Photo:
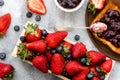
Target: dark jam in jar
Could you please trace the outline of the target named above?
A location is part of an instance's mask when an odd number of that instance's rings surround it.
[[[100,22],[102,22],[106,24],[107,24],[107,30],[106,31],[101,33],[97,33],[98,37],[103,38],[111,42],[114,46],[119,47],[120,47],[120,13],[118,11],[114,10],[108,10],[102,18],[101,20],[100,18]]]
[[[72,9],[76,7],[80,4],[81,0],[57,0],[58,2],[63,8]]]

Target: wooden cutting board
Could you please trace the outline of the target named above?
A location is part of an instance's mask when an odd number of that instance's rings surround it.
[[[101,43],[101,42],[94,38],[94,37],[90,31],[88,29],[88,33],[91,40],[98,49],[99,50],[104,53],[109,57],[115,60],[120,61],[120,55],[118,54],[117,54],[111,50],[105,45]],[[88,7],[86,10],[85,18],[86,26],[89,26],[91,24],[92,20],[93,20],[99,12],[99,10],[96,14],[96,15],[91,15],[93,14],[88,13]],[[112,0],[114,4],[116,4],[120,9],[120,0]],[[105,3],[106,6],[107,4],[109,1],[110,0],[106,0]]]

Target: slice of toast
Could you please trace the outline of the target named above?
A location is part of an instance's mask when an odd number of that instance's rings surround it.
[[[92,22],[91,24],[92,24],[100,20],[105,14],[109,9],[118,11],[120,14],[120,10],[117,5],[116,5],[110,0],[103,10],[100,12]],[[96,32],[93,32],[93,34],[97,40],[98,40],[109,47],[112,51],[118,54],[120,54],[120,47],[118,47],[114,46],[111,42],[103,38],[98,37]]]

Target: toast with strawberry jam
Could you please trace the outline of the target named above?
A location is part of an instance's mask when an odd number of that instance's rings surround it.
[[[102,22],[106,24],[107,25],[107,29],[106,31],[97,33],[98,32],[93,32],[93,34],[95,37],[97,39],[101,42],[106,45],[114,52],[118,54],[120,54],[120,10],[117,5],[116,5],[111,1],[109,1],[107,5],[105,7],[96,17],[92,22],[92,24],[96,22]]]

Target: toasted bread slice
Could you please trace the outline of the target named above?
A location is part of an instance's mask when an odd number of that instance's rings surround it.
[[[105,14],[108,10],[108,9],[115,10],[117,10],[120,14],[120,10],[117,5],[116,5],[110,0],[103,10],[100,12],[92,22],[92,24],[100,20]],[[93,34],[95,37],[97,39],[101,42],[106,45],[114,52],[118,54],[120,54],[120,47],[118,47],[118,48],[114,46],[111,42],[103,38],[98,37],[96,32],[93,32]]]

